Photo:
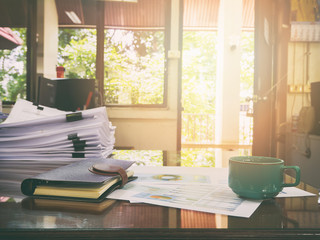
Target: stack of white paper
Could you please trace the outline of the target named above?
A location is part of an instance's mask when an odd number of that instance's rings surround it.
[[[18,100],[14,106],[5,122],[0,124],[0,180],[4,186],[0,191],[0,196],[4,196],[21,197],[20,186],[22,180],[49,170],[83,159],[95,157],[105,157],[110,155],[113,151],[115,141],[114,134],[115,129],[108,120],[106,109],[102,107],[80,111],[75,113],[62,111],[48,107],[36,106],[31,102],[23,100]]]
[[[8,118],[4,123],[0,124],[0,160],[3,164],[4,161],[32,161],[36,160],[47,161],[62,161],[75,160],[75,158],[80,158],[105,157],[112,153],[115,141],[114,134],[114,128],[109,121],[107,116],[106,109],[102,107],[75,112],[67,112],[47,107],[37,106],[25,100],[18,100],[14,106]]]

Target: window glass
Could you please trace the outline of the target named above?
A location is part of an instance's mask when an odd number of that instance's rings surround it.
[[[95,79],[96,69],[96,29],[89,29],[59,28],[59,43],[58,60],[58,64],[65,68],[65,78],[84,78]]]
[[[109,29],[105,31],[105,45],[104,60],[105,72],[104,87],[105,91],[104,102],[106,104],[130,105],[139,104],[164,104],[164,82],[165,62],[164,35],[164,31],[138,31]],[[59,33],[59,50],[58,63],[66,69],[65,77],[72,78],[95,78],[96,66],[96,29],[84,29],[60,28]]]
[[[247,99],[252,99],[253,95],[254,73],[254,31],[243,31],[241,35],[241,60],[240,64],[241,68],[240,77],[240,111],[239,134],[240,132],[239,141],[240,144],[252,144],[253,138],[252,134],[253,132],[253,102]]]
[[[15,101],[19,98],[24,99],[26,98],[26,55],[27,51],[26,40],[26,28],[11,28],[14,34],[22,40],[22,44],[11,49],[2,49],[1,50],[2,46],[0,46],[0,94],[2,101]]]
[[[183,64],[182,87],[182,102],[183,106],[182,119],[182,144],[195,143],[214,143],[215,141],[214,131],[211,130],[215,128],[215,106],[216,76],[217,54],[217,46],[218,36],[216,31],[183,31]]]
[[[105,79],[104,83],[105,95],[105,104],[131,105],[140,104],[164,104],[164,88],[165,56],[164,35],[164,31],[138,31],[114,29],[109,29],[105,31]]]

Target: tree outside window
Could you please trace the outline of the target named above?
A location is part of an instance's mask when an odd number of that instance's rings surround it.
[[[146,104],[164,104],[164,80],[165,64],[164,35],[164,31],[138,31],[107,29],[105,33],[104,66],[105,66],[104,93],[104,104],[129,105]],[[66,71],[65,76],[69,78],[95,78],[96,60],[96,29],[80,29],[60,28],[59,35],[59,55],[58,60],[59,64],[65,67]]]
[[[23,40],[23,44],[11,50],[0,50],[0,96],[2,101],[6,101],[15,102],[18,98],[25,99],[26,97],[26,55],[27,51],[26,40],[26,28],[12,28],[13,32]]]

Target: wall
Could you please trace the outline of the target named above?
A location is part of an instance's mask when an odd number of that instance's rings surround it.
[[[237,145],[239,141],[239,123],[240,101],[240,56],[241,50],[240,46],[242,18],[242,1],[226,0],[220,1],[218,32],[218,42],[219,46],[218,51],[217,78],[217,83],[215,95],[216,95],[216,121],[215,126],[216,144],[233,144]],[[216,153],[217,159],[229,159],[230,156],[239,155],[238,150],[228,149],[218,149]],[[216,166],[221,167],[223,166],[222,162],[217,161]]]
[[[308,146],[306,146],[306,136],[303,134],[291,134],[292,139],[291,146],[292,151],[290,153],[290,165],[299,166],[301,170],[301,180],[305,183],[310,184],[310,185],[319,189],[320,187],[320,178],[319,171],[320,163],[319,159],[320,153],[320,136],[312,135],[308,137]]]
[[[42,74],[46,77],[51,78],[56,78],[56,70],[58,50],[58,19],[57,12],[51,10],[56,8],[54,0],[38,0],[37,5],[37,37],[38,35],[37,44],[37,74]]]
[[[293,116],[298,117],[302,108],[311,106],[311,102],[310,89],[307,87],[313,82],[320,82],[320,70],[319,66],[320,52],[320,43],[289,42],[288,61],[288,83],[287,106],[287,117],[286,128],[287,132],[286,149],[286,160],[289,162],[288,165],[296,165],[301,167],[301,180],[313,186],[319,187],[319,176],[318,172],[320,137],[302,132],[303,128],[301,122],[292,123]]]
[[[302,107],[311,106],[310,92],[307,88],[310,84],[312,82],[320,81],[320,70],[319,66],[320,52],[320,43],[313,43],[293,42],[289,42],[288,61],[288,88],[295,92],[295,94],[288,89],[287,101],[287,122],[290,123],[292,119],[292,116],[298,116]],[[288,124],[289,128],[291,126]]]

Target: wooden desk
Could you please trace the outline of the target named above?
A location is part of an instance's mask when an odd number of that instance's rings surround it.
[[[242,218],[164,207],[138,203],[132,204],[125,201],[115,201],[107,200],[100,204],[89,204],[85,206],[60,202],[40,201],[30,198],[26,198],[20,193],[19,180],[15,175],[8,183],[1,178],[1,171],[11,166],[7,165],[0,170],[0,195],[15,197],[0,203],[0,239],[267,239],[320,239],[320,214],[318,202],[318,197],[282,198],[264,201],[250,218]],[[162,159],[162,165],[181,165],[181,159],[178,154],[164,153]],[[302,183],[299,187],[312,192],[318,192],[312,187]],[[24,175],[33,175],[35,172],[27,171]],[[38,166],[39,171],[45,171],[44,166]],[[153,164],[161,164],[157,158]],[[153,162],[153,155],[148,159]],[[14,177],[17,179],[14,185]]]

